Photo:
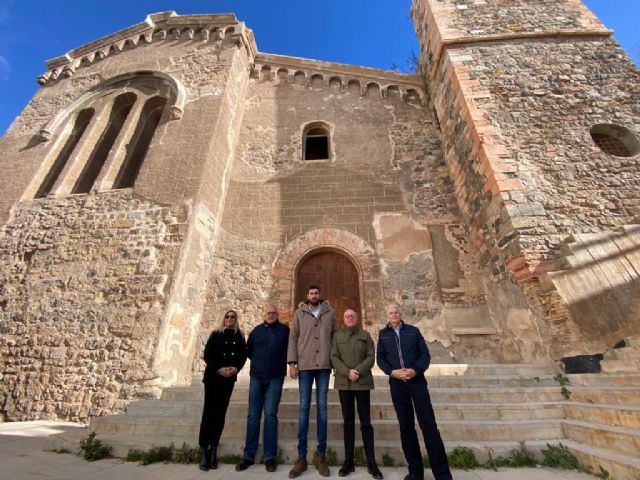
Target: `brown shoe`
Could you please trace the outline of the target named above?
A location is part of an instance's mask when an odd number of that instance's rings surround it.
[[[298,458],[289,473],[289,478],[296,478],[300,476],[303,472],[307,470],[308,466],[306,458],[302,457]]]
[[[324,455],[318,455],[316,458],[315,462],[315,466],[321,476],[325,477],[329,477],[330,475],[330,470],[327,464],[326,456]]]

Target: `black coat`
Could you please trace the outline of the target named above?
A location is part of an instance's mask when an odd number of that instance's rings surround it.
[[[230,329],[226,329],[222,332],[215,331],[211,333],[204,350],[204,359],[206,366],[203,378],[203,383],[213,379],[219,369],[223,367],[236,367],[238,371],[242,369],[247,358],[246,343],[241,333]],[[228,377],[229,381],[235,382],[238,376]],[[226,377],[218,376],[219,380]]]
[[[415,370],[416,374],[416,379],[420,378],[424,378],[424,373],[428,367],[430,362],[430,355],[425,340],[418,328],[414,326],[401,322],[399,339],[393,328],[387,326],[379,332],[377,351],[376,355],[378,366],[383,370],[385,374],[390,375],[392,371],[403,367]]]
[[[248,356],[251,360],[250,373],[251,376],[266,378],[283,377],[286,375],[287,363],[287,355],[288,341],[290,330],[288,326],[283,324],[276,320],[271,326],[265,322],[255,327],[250,334],[247,341],[247,346]]]

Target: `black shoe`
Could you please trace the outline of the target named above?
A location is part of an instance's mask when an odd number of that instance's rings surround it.
[[[378,480],[382,480],[384,477],[376,463],[370,463],[372,464],[368,464],[367,470],[370,475],[375,479]]]
[[[275,472],[277,469],[277,464],[275,459],[269,459],[265,460],[265,467],[267,472]]]
[[[355,468],[353,463],[349,462],[345,462],[340,469],[338,473],[340,477],[344,477],[355,471]]]
[[[417,475],[410,473],[404,477],[404,480],[424,480],[424,478],[422,477],[418,477]]]
[[[211,448],[209,460],[209,468],[212,469],[217,469],[218,467],[217,454],[217,446],[212,446]]]
[[[208,471],[209,469],[209,451],[208,449],[204,447],[200,447],[200,456],[199,469],[203,471]]]
[[[235,470],[238,471],[243,471],[247,469],[250,466],[254,464],[254,462],[245,458],[243,458],[237,465],[236,463]]]

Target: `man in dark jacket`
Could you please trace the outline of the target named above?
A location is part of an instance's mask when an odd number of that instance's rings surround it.
[[[424,373],[429,366],[430,356],[426,343],[421,333],[417,328],[402,321],[402,313],[399,305],[390,305],[387,309],[388,325],[379,332],[377,351],[377,364],[390,377],[389,382],[392,399],[400,427],[402,449],[408,464],[409,473],[404,480],[424,480],[424,471],[419,442],[415,429],[414,412],[422,431],[432,471],[436,480],[452,480],[443,442],[437,426]]]
[[[247,354],[251,361],[250,374],[249,402],[245,445],[243,458],[235,467],[236,471],[243,471],[254,463],[260,432],[260,421],[264,407],[263,452],[266,470],[270,472],[276,471],[276,460],[278,448],[278,419],[277,415],[287,367],[287,351],[290,328],[279,322],[277,308],[272,305],[268,305],[265,315],[264,322],[253,329],[247,340]]]

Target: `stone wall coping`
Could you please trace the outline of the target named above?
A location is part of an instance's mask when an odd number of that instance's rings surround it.
[[[385,70],[368,67],[298,57],[264,53],[258,53],[255,58],[255,63],[272,67],[280,67],[288,69],[295,69],[307,72],[334,74],[338,76],[345,76],[365,78],[388,83],[409,85],[416,88],[421,89],[423,84],[420,76],[400,73],[389,70]]]
[[[257,49],[252,31],[242,22],[238,21],[234,14],[207,14],[179,15],[174,11],[149,14],[144,21],[103,37],[72,50],[59,57],[46,61],[47,72],[38,77],[38,83],[44,85],[61,77],[66,78],[71,77],[77,69],[92,64],[126,48],[132,48],[157,41],[178,40],[184,35],[188,40],[201,42],[222,40],[229,36],[238,47],[244,46],[252,59],[257,53]]]

